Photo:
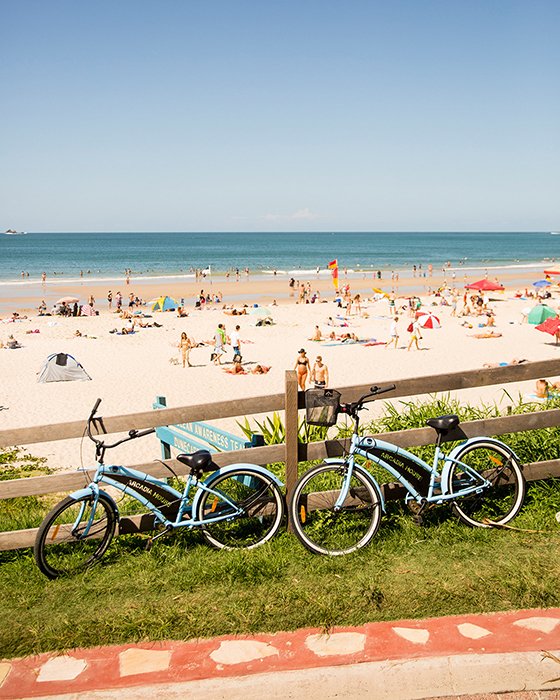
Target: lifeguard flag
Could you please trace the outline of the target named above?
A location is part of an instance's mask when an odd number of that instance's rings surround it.
[[[334,287],[338,290],[339,289],[338,280],[338,266],[336,258],[335,260],[331,261],[328,266],[331,271],[332,269],[332,275],[333,283]]]

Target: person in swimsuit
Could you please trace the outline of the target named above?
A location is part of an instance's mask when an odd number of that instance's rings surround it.
[[[399,316],[395,315],[394,319],[391,325],[390,331],[391,339],[385,346],[387,349],[394,341],[394,348],[397,349],[399,337],[398,332],[398,326]]]
[[[410,331],[411,335],[409,344],[407,349],[409,352],[414,343],[417,350],[421,350],[417,341],[422,338],[420,331],[420,325],[418,319],[415,319],[411,325],[412,327]]]
[[[309,360],[306,355],[306,352],[303,348],[299,350],[299,355],[296,362],[294,369],[297,370],[297,376],[299,388],[304,392],[307,379],[308,374],[310,370],[310,365]]]
[[[192,344],[186,333],[182,331],[180,341],[180,351],[182,355],[182,363],[183,369],[185,366],[185,361],[189,367],[192,367],[190,360],[190,352]]]
[[[312,370],[310,378],[314,383],[314,388],[327,388],[329,380],[328,370],[327,366],[322,363],[322,357],[317,355],[316,361]]]

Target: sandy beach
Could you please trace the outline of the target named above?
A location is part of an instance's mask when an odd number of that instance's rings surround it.
[[[435,289],[442,282],[441,272],[427,281],[402,277],[398,286],[391,280],[349,279],[352,294],[362,294],[361,315],[346,316],[334,301],[334,291],[330,279],[309,280],[313,291],[320,290],[323,303],[299,304],[296,296],[290,296],[287,280],[198,281],[187,285],[144,284],[135,279],[119,290],[125,294],[132,291],[145,300],[163,294],[185,299],[188,316],[179,318],[175,312],[152,313],[149,306],[142,306],[143,322],[160,326],[140,328],[131,336],[109,332],[123,328],[124,321],[107,307],[107,288],[87,281],[67,288],[58,284],[39,293],[31,286],[27,298],[18,293],[18,312],[27,318],[8,323],[9,314],[1,313],[0,339],[5,344],[11,333],[24,347],[1,350],[0,428],[16,428],[85,419],[98,396],[104,400],[99,413],[108,416],[150,410],[157,396],[165,396],[169,407],[175,407],[283,392],[286,369],[294,369],[299,348],[305,348],[312,366],[318,354],[329,369],[331,387],[368,383],[397,382],[402,378],[480,368],[486,363],[510,362],[514,357],[539,360],[556,358],[560,350],[552,336],[535,330],[535,326],[522,322],[522,310],[535,306],[535,300],[514,298],[519,286],[531,288],[538,275],[521,285],[517,275],[499,276],[507,291],[489,294],[497,338],[472,337],[488,330],[479,326],[487,317],[451,317],[452,306],[441,306],[441,297],[427,296],[427,285]],[[211,345],[195,347],[190,356],[193,367],[183,368],[178,344],[183,331],[197,343],[213,340],[219,322],[224,324],[229,335],[239,323],[244,368],[250,372],[258,363],[271,368],[267,375],[230,375],[223,370],[232,367],[232,350],[229,345],[221,368],[210,361]],[[93,452],[90,441],[72,440],[32,445],[27,449],[34,455],[47,457],[52,468],[71,469],[93,464]],[[74,294],[84,300],[94,293],[99,316],[70,318],[37,315],[36,307],[42,298]],[[51,353],[68,353],[81,363],[92,381],[37,384],[37,374]],[[421,330],[420,350],[407,351],[410,335],[406,329],[410,322],[405,295],[418,293],[425,309],[431,310],[441,320],[442,328]],[[232,316],[218,304],[202,311],[194,310],[194,297],[201,290],[223,294],[223,303],[241,309],[244,302],[266,306],[275,325],[257,327],[258,315]],[[162,453],[154,435],[113,450],[110,458],[130,464],[158,459]],[[391,314],[387,297],[372,301],[372,286],[397,293],[397,310],[401,311],[398,349],[384,347],[390,339]],[[510,401],[500,386],[463,391],[459,398],[467,403],[494,402],[505,406]],[[371,345],[311,340],[318,325],[322,335],[349,333],[370,341]],[[513,397],[534,392],[534,382],[505,387]],[[233,418],[223,423],[225,430],[242,435]],[[550,305],[558,310],[560,295],[554,291]],[[462,309],[462,279],[459,303],[457,311]],[[2,300],[4,309],[10,298],[9,293]],[[327,324],[330,316],[337,325]]]

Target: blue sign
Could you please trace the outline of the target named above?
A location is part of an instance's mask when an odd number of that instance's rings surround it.
[[[156,434],[161,442],[163,458],[168,460],[171,456],[170,448],[172,447],[181,452],[193,453],[202,448],[214,453],[221,451],[235,451],[252,447],[264,443],[263,437],[256,434],[251,442],[203,422],[193,422],[155,428]],[[166,402],[165,397],[158,397],[153,405],[153,409],[166,408]]]

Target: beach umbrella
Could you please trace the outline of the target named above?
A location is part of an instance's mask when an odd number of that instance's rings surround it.
[[[548,275],[560,275],[560,266],[557,266],[543,271],[543,274]]]
[[[540,280],[538,281],[533,283],[533,286],[540,288],[551,285],[551,282],[547,280]]]
[[[249,310],[249,314],[251,315],[262,316],[271,316],[271,314],[269,310],[263,307],[254,307]]]
[[[430,329],[441,328],[441,323],[438,317],[429,312],[425,311],[417,313],[417,319],[421,327]]]
[[[531,309],[528,316],[528,323],[535,325],[540,324],[548,318],[557,316],[557,311],[548,306],[543,304],[539,304]]]
[[[179,305],[176,300],[168,296],[162,296],[157,299],[153,301],[151,310],[160,312],[169,310],[174,309]]]
[[[56,302],[55,301],[55,305],[61,304],[64,303],[77,303],[80,299],[75,297],[69,296],[65,296],[67,297],[63,297]]]
[[[373,292],[380,294],[387,297],[389,296],[386,292],[380,289],[376,288],[372,288]]]
[[[548,317],[545,321],[535,327],[537,330],[548,333],[554,336],[560,327],[560,318],[556,317]]]
[[[466,288],[481,291],[503,291],[504,287],[500,285],[494,283],[486,279],[466,285]]]

